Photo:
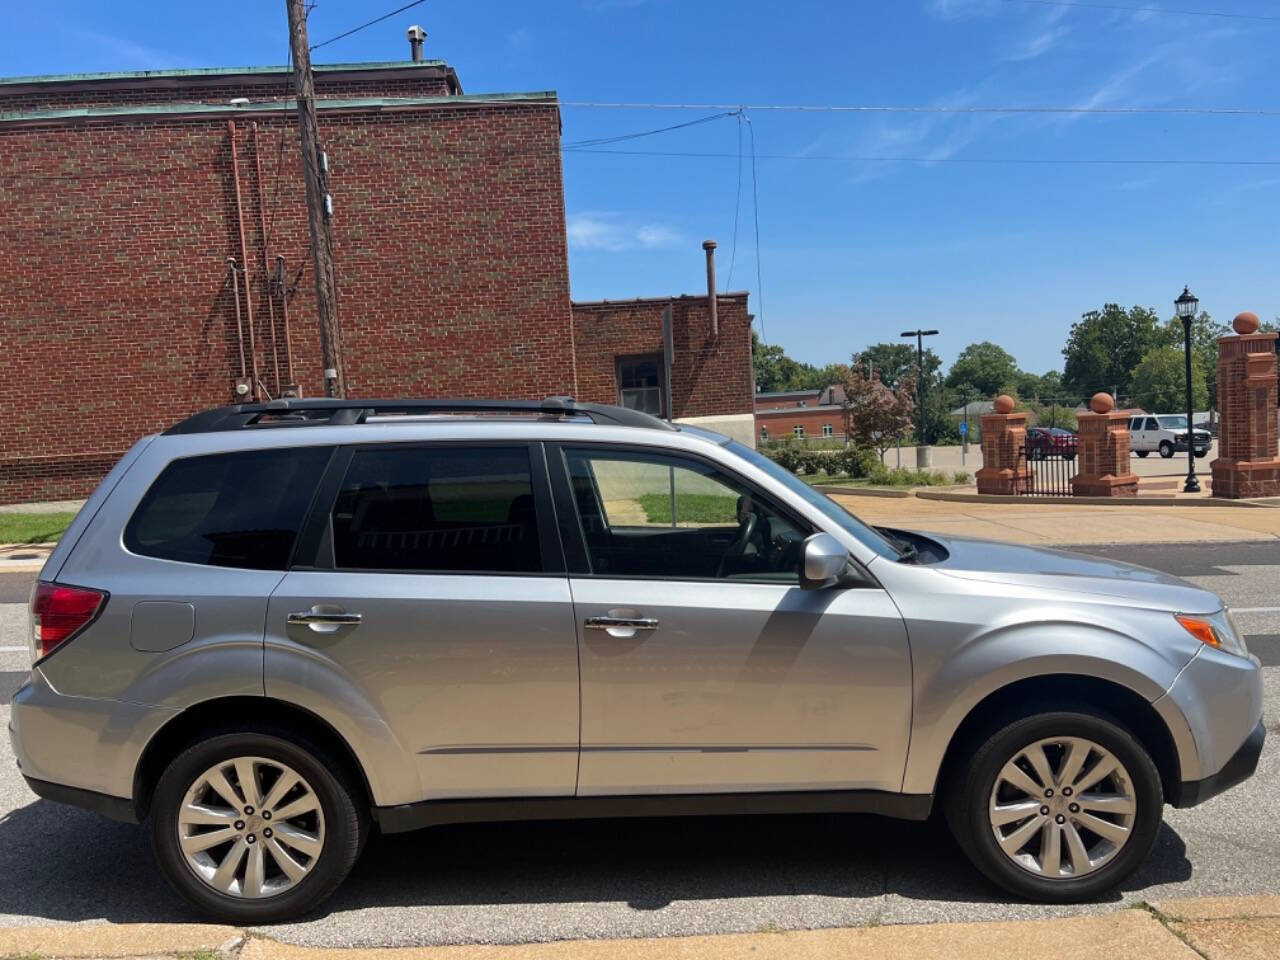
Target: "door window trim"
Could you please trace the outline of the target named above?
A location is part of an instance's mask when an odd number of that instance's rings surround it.
[[[417,440],[356,443],[340,445],[320,481],[296,544],[289,570],[391,575],[490,577],[565,577],[566,571],[565,556],[557,524],[546,457],[540,441],[514,440],[464,439],[427,441]],[[525,450],[528,454],[542,571],[474,571],[425,569],[342,567],[334,563],[331,516],[355,452],[365,450],[454,449],[467,448]]]
[[[792,584],[763,578],[737,577],[730,579],[718,577],[648,576],[630,574],[596,573],[591,570],[585,534],[574,498],[565,455],[566,450],[599,450],[603,454],[615,453],[691,461],[707,466],[741,485],[748,494],[775,512],[807,537],[822,529],[815,524],[779,502],[775,496],[762,490],[757,484],[710,458],[685,450],[671,450],[644,445],[583,440],[547,442],[546,457],[563,545],[568,576],[582,579],[691,582],[725,584],[749,584],[799,588],[798,583]],[[851,557],[860,570],[863,566]]]

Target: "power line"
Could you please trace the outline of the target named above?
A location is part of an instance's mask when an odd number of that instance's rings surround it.
[[[1280,22],[1280,17],[1256,14],[1248,14],[1200,10],[1174,9],[1150,6],[1142,6],[1138,7],[1104,3],[1086,2],[1079,0],[1003,0],[1007,3],[1019,3],[1042,6],[1094,9],[1135,13],[1147,13],[1164,14],[1273,22]]]
[[[804,154],[782,154],[760,153],[758,159],[777,160],[866,162],[934,164],[946,163],[1008,165],[1102,165],[1133,166],[1137,165],[1274,167],[1280,165],[1280,159],[1249,160],[1225,159],[1135,158],[979,158],[912,156],[883,156]],[[736,155],[729,152],[697,151],[615,150],[565,147],[564,153],[687,158],[731,158]]]
[[[966,114],[1077,114],[1100,115],[1211,115],[1280,117],[1280,108],[1177,106],[1173,107],[1101,106],[1017,106],[883,105],[761,104],[738,105],[718,103],[658,103],[591,101],[560,101],[559,107],[595,109],[700,110],[736,110],[788,112],[849,113]],[[467,98],[473,103],[484,98]]]
[[[309,46],[309,50],[313,51],[354,34],[366,28],[423,3],[426,0],[414,0],[405,5],[320,42]]]
[[[739,111],[725,111],[694,120],[651,130],[613,136],[578,141],[562,144],[565,149],[599,146],[652,136],[699,125],[716,120],[736,115]]]

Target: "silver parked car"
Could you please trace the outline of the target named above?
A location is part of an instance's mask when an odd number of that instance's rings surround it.
[[[11,740],[23,774],[36,794],[146,824],[163,874],[195,906],[234,923],[274,921],[312,909],[342,882],[374,826],[386,833],[461,821],[684,814],[855,811],[922,820],[938,805],[973,864],[1013,895],[1050,902],[1090,898],[1122,881],[1148,856],[1166,804],[1193,806],[1251,775],[1263,743],[1261,671],[1216,595],[1154,571],[1066,553],[869,527],[752,449],[718,435],[621,409],[552,398],[540,404],[472,401],[285,401],[207,411],[136,444],[91,497],[45,565],[31,599],[33,671],[12,702]]]

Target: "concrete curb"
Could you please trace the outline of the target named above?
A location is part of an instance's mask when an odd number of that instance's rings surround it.
[[[813,489],[825,494],[834,494],[854,496],[905,499],[913,496],[913,491],[909,489],[900,490],[880,488],[852,487],[841,486],[837,484],[814,484]]]
[[[614,940],[584,940],[506,945],[488,944],[419,947],[353,948],[308,947],[281,943],[263,931],[251,932],[227,926],[206,924],[119,924],[94,922],[41,927],[0,928],[0,956],[48,956],[78,960],[92,958],[172,958],[197,953],[238,960],[496,960],[736,960],[749,955],[755,960],[821,960],[838,955],[907,960],[938,955],[957,958],[1050,954],[1057,960],[1094,960],[1101,956],[1123,957],[1127,960],[1197,960],[1201,956],[1188,943],[1238,944],[1270,943],[1280,917],[1280,895],[1164,900],[1103,914],[1014,921],[890,925],[787,931],[769,928],[753,933]]]
[[[1079,497],[1075,496],[1049,497],[955,493],[943,491],[915,490],[913,495],[920,499],[953,502],[997,504],[1002,503],[1014,504],[1120,506],[1165,507],[1218,507],[1276,509],[1279,503],[1248,500],[1232,500],[1208,498],[1146,497]]]

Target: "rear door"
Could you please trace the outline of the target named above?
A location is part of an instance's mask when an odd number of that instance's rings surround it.
[[[386,726],[415,767],[423,798],[572,795],[576,782],[578,739],[578,666],[573,614],[540,444],[456,443],[367,445],[342,450],[323,482],[295,565],[271,598],[267,615],[266,692],[304,705],[321,715],[338,708]]]
[[[636,448],[568,445],[548,450],[566,542],[580,643],[582,719],[579,795],[708,793],[830,789],[900,790],[910,722],[910,664],[904,624],[888,595],[876,585],[806,592],[798,586],[802,543],[813,527],[740,479],[699,458]]]

